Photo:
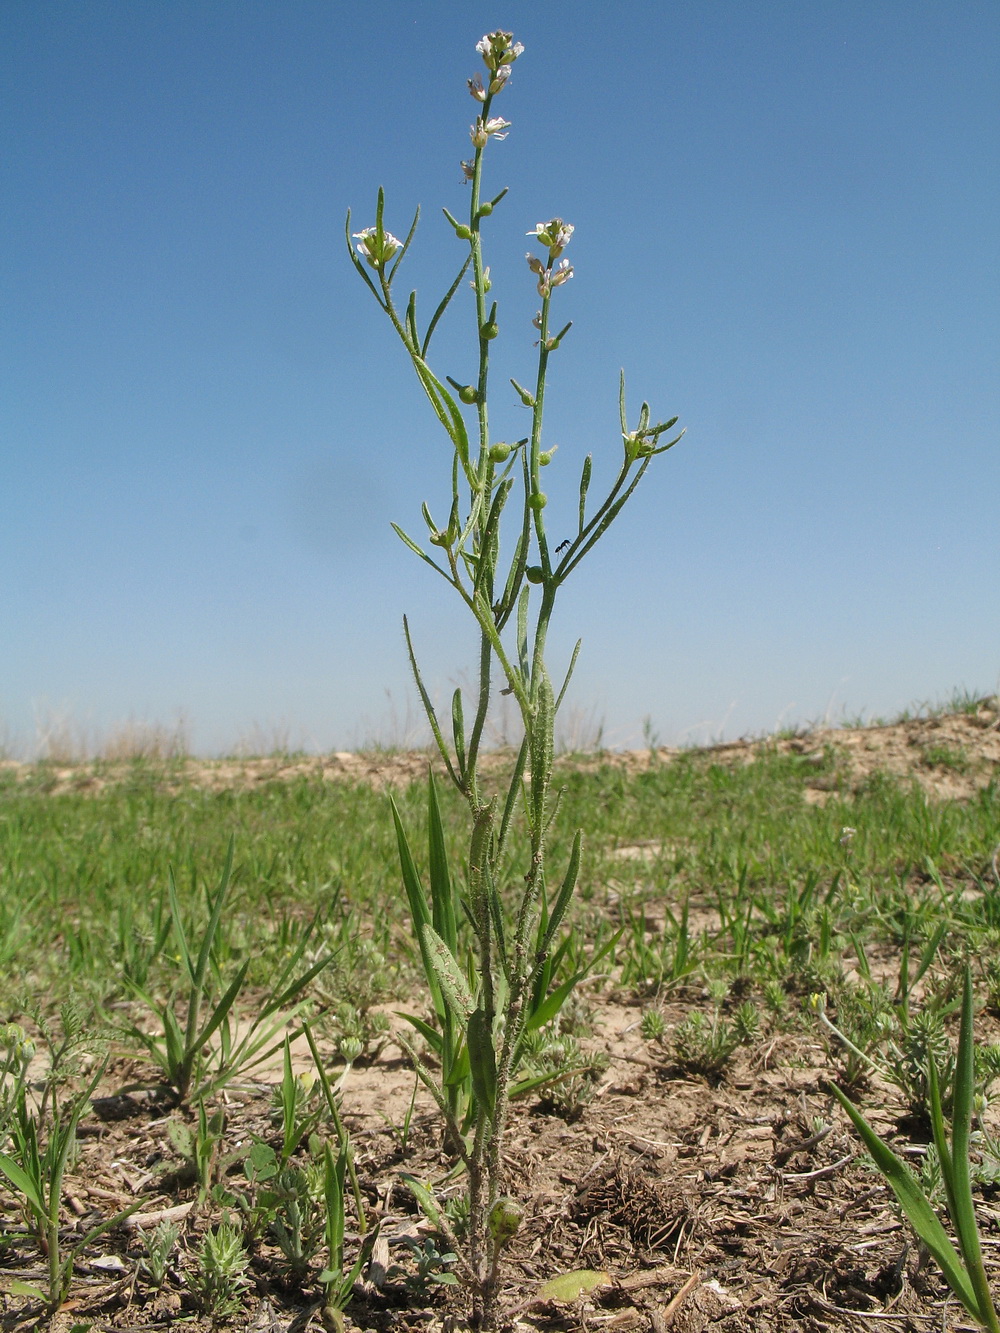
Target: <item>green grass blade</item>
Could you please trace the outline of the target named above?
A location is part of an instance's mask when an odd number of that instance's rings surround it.
[[[189,948],[183,923],[176,887],[176,881],[172,866],[168,873],[168,893],[171,917],[181,955],[181,959],[187,972],[189,980],[193,983],[195,975],[195,966]]]
[[[951,1174],[952,1220],[975,1294],[978,1307],[977,1314],[988,1328],[996,1329],[998,1321],[983,1263],[981,1244],[972,1195],[969,1152],[975,1086],[973,1021],[974,1017],[974,1000],[970,966],[966,963],[963,980],[963,995],[958,1054],[954,1081]]]
[[[209,922],[206,927],[198,957],[195,975],[193,979],[195,987],[199,990],[203,987],[208,966],[229,888],[234,854],[235,837],[231,834],[228,846],[226,858],[218,887],[212,905]]]
[[[193,1049],[200,1050],[225,1020],[233,1006],[245,981],[251,960],[247,959],[242,965],[193,1044]]]
[[[879,1137],[852,1103],[835,1085],[832,1091],[852,1121],[876,1165],[891,1187],[908,1219],[919,1237],[938,1263],[951,1289],[971,1314],[978,1317],[979,1304],[964,1264],[912,1172]]]

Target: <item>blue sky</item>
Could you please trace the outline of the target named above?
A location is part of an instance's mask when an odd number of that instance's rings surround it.
[[[595,453],[595,489],[618,463],[617,369],[626,367],[630,403],[682,418],[687,437],[650,472],[630,511],[566,589],[552,643],[555,663],[583,636],[570,724],[603,723],[610,743],[640,742],[644,717],[664,742],[734,735],[846,712],[886,713],[957,688],[995,690],[1000,676],[997,249],[1000,10],[992,1],[852,0],[576,4],[566,11],[525,3],[134,2],[1,0],[0,102],[6,166],[2,251],[4,392],[0,413],[0,725],[29,748],[40,720],[62,712],[96,736],[130,719],[168,724],[183,714],[199,751],[229,750],[256,727],[320,749],[405,739],[411,697],[400,620],[407,612],[431,687],[443,699],[475,659],[474,637],[444,587],[391,534],[390,519],[419,531],[419,503],[447,490],[448,450],[399,346],[344,254],[343,215],[372,222],[376,187],[387,187],[387,226],[400,234],[421,202],[422,223],[403,274],[427,308],[458,267],[459,247],[439,211],[468,207],[458,161],[468,155],[476,40],[500,25],[527,48],[496,108],[513,124],[507,141],[489,145],[488,188],[511,187],[485,238],[500,307],[499,374],[531,379],[534,297],[524,232],[555,214],[574,222],[574,280],[558,292],[559,314],[575,323],[553,366],[545,443],[561,445],[546,478],[554,527],[571,510],[583,454]],[[440,340],[438,373],[471,378],[472,293]],[[499,439],[523,435],[523,408],[498,388],[491,415]]]

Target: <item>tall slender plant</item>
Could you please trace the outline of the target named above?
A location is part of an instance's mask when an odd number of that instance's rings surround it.
[[[546,664],[547,636],[559,590],[614,522],[653,460],[681,437],[667,438],[678,418],[653,424],[645,402],[632,429],[626,419],[624,373],[619,384],[621,443],[617,475],[599,506],[588,506],[593,457],[583,462],[575,533],[554,547],[547,529],[542,473],[556,450],[541,447],[549,363],[572,327],[553,320],[553,302],[574,271],[564,254],[575,228],[557,216],[527,232],[537,248],[526,255],[542,305],[535,318],[537,357],[533,389],[511,380],[516,397],[531,413],[528,435],[512,444],[493,437],[488,413],[491,348],[499,333],[498,308],[484,254],[483,226],[506,195],[507,187],[489,198],[484,189],[485,156],[511,126],[492,111],[524,49],[500,29],[476,44],[486,70],[467,81],[477,112],[471,128],[472,157],[461,164],[471,188],[467,221],[443,213],[464,251],[457,275],[424,327],[418,317],[416,292],[398,306],[393,287],[416,230],[419,208],[403,242],[385,228],[383,189],[378,191],[374,225],[352,234],[349,212],[346,231],[350,259],[398,335],[451,446],[451,507],[444,525],[421,506],[428,531],[424,546],[394,524],[398,537],[456,592],[475,621],[479,641],[478,680],[470,726],[461,688],[454,692],[448,741],[416,661],[409,625],[403,624],[416,684],[448,776],[469,806],[470,831],[462,904],[472,943],[463,945],[437,836],[435,797],[431,790],[431,904],[423,897],[401,823],[397,822],[404,875],[418,943],[436,1015],[440,1072],[433,1075],[414,1052],[418,1073],[432,1089],[468,1175],[468,1225],[459,1260],[472,1289],[474,1323],[485,1330],[497,1327],[500,1257],[518,1227],[518,1207],[505,1191],[504,1135],[510,1099],[526,1033],[556,1014],[581,974],[562,980],[552,974],[560,933],[579,875],[583,833],[577,832],[560,886],[550,893],[545,843],[558,806],[553,790],[554,725],[581,645],[577,644],[558,690]],[[468,382],[435,373],[428,359],[433,334],[471,268],[478,370]],[[525,735],[504,792],[486,790],[480,764],[489,710],[497,688],[515,700]],[[470,1113],[460,1116],[454,1081],[464,1075],[466,1057],[472,1093]],[[432,1197],[422,1190],[424,1206],[437,1213]],[[517,880],[512,902],[502,889]]]

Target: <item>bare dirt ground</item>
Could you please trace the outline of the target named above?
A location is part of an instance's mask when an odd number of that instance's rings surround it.
[[[863,1164],[859,1143],[827,1090],[832,1062],[817,1032],[801,1029],[775,1035],[739,1052],[718,1084],[685,1076],[639,1037],[640,1005],[624,994],[593,994],[590,1044],[604,1050],[610,1061],[596,1093],[571,1122],[530,1101],[516,1104],[511,1123],[510,1187],[527,1209],[507,1267],[505,1297],[509,1326],[521,1330],[614,1330],[619,1333],[863,1330],[961,1330],[973,1327],[903,1224],[886,1183]],[[167,1137],[168,1108],[148,1094],[117,1091],[149,1071],[123,1062],[110,1071],[106,1089],[82,1124],[80,1156],[69,1175],[65,1203],[79,1230],[141,1198],[141,1215],[82,1254],[70,1303],[52,1322],[55,1329],[155,1330],[183,1320],[190,1329],[209,1329],[178,1277],[152,1295],[138,1279],[142,1226],[169,1208],[183,1225],[182,1248],[191,1255],[219,1209],[199,1203]],[[401,1131],[415,1086],[400,1049],[389,1043],[372,1065],[352,1069],[343,1088],[343,1111],[355,1145],[358,1171],[372,1216],[381,1219],[384,1267],[406,1259],[405,1237],[421,1236],[424,1228],[398,1172],[440,1181],[448,1166],[431,1100],[418,1091],[408,1138]],[[1000,714],[985,704],[978,712],[855,730],[839,729],[714,747],[720,762],[751,762],[766,747],[819,756],[832,746],[839,771],[858,783],[878,769],[914,776],[936,799],[967,798],[1000,768]],[[426,754],[341,755],[306,760],[184,761],[175,780],[221,787],[299,776],[399,784],[423,776]],[[376,1272],[348,1309],[347,1329],[434,1331],[461,1328],[454,1287],[424,1301]],[[244,1311],[226,1325],[243,1333],[301,1333],[323,1327],[318,1305],[282,1277],[274,1249],[260,1247]],[[270,1087],[261,1082],[226,1094],[226,1142],[276,1138],[269,1112]],[[539,1284],[559,1272],[586,1268],[606,1271],[608,1284],[575,1305],[534,1300]],[[15,1276],[38,1282],[38,1253],[8,1230],[0,1290]],[[1000,1188],[986,1192],[980,1210],[988,1270],[1000,1275]],[[668,1027],[709,1002],[699,988],[676,988],[659,1002]],[[52,768],[52,791],[116,780],[114,769]],[[676,751],[566,758],[571,764],[612,763],[634,770],[673,759]],[[899,1134],[899,1099],[887,1091],[875,1126],[890,1139]],[[24,1301],[3,1294],[0,1327],[27,1327]],[[998,1015],[983,1014],[983,1039],[1000,1040]],[[806,798],[822,802],[831,786],[827,771]],[[619,851],[641,864],[647,849],[636,843]],[[877,1088],[865,1104],[878,1107]]]

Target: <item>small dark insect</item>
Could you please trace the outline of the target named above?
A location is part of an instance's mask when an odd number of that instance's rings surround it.
[[[555,549],[555,553],[558,554],[570,546],[570,540],[566,539],[558,545]]]

